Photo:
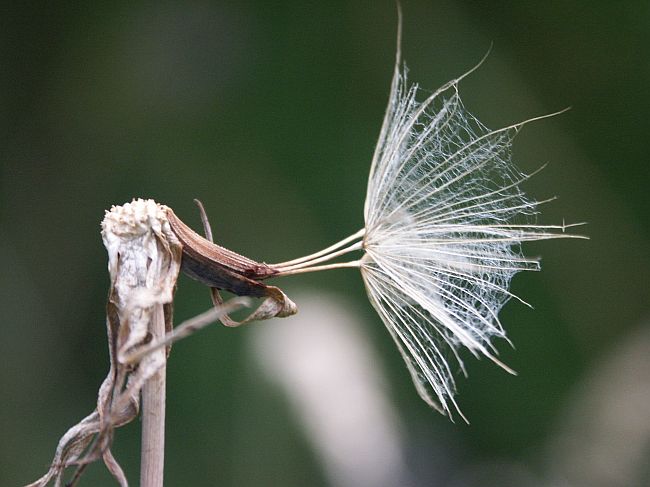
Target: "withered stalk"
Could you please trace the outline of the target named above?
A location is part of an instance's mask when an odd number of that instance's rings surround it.
[[[163,362],[155,374],[150,377],[142,388],[142,420],[141,443],[141,460],[140,487],[163,487],[165,433],[166,367],[166,350],[162,348],[151,353],[161,354]],[[165,334],[165,318],[162,306],[157,306],[153,316],[150,328],[152,340],[158,340],[163,338]]]

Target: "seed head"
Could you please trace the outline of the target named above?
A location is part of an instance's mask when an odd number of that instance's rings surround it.
[[[364,213],[366,226],[362,244],[366,252],[359,264],[370,300],[393,337],[405,360],[420,395],[430,405],[445,414],[451,414],[450,404],[461,414],[454,400],[455,391],[454,368],[465,370],[458,351],[464,347],[477,357],[486,356],[508,370],[497,358],[492,338],[507,338],[497,316],[501,308],[513,296],[508,290],[510,280],[519,270],[539,270],[539,260],[524,258],[519,245],[525,241],[576,236],[563,233],[567,225],[545,226],[536,224],[537,202],[525,196],[519,186],[530,176],[519,171],[511,161],[511,144],[518,131],[533,119],[496,130],[488,129],[464,107],[459,95],[459,83],[468,73],[450,81],[421,101],[417,100],[418,86],[407,82],[406,69],[400,67],[399,43],[388,106],[371,167]]]

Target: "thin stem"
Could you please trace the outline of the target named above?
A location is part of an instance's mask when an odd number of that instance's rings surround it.
[[[222,318],[223,316],[250,305],[250,299],[243,297],[236,297],[223,304],[187,320],[181,324],[176,326],[172,331],[162,336],[139,348],[133,352],[120,358],[121,362],[127,364],[137,363],[145,356],[190,335],[206,326],[215,322]]]
[[[213,243],[213,236],[211,226],[204,207],[202,203],[199,199],[194,199],[195,204],[198,206],[205,235],[206,239]]]
[[[341,263],[339,263],[317,266],[303,268],[284,271],[282,271],[272,277],[279,277],[298,274],[305,273],[321,271],[340,268],[359,268],[361,264],[360,260]]]
[[[147,380],[142,389],[142,424],[141,467],[140,483],[141,487],[163,487],[164,461],[166,378],[166,353],[164,349],[158,351],[163,357],[164,362],[157,372]],[[157,304],[153,316],[150,331],[154,340],[159,339],[165,335],[165,322],[163,305]]]
[[[365,229],[362,229],[357,232],[342,240],[318,252],[293,260],[271,265],[273,267],[285,267],[290,266],[314,259],[331,252],[357,239],[362,237],[365,233]]]
[[[306,267],[310,267],[318,263],[328,261],[334,258],[348,253],[353,251],[362,249],[363,242],[359,241],[354,244],[342,249],[317,258],[311,259],[302,263],[288,266],[281,266],[277,268],[281,273],[287,271],[298,269]]]

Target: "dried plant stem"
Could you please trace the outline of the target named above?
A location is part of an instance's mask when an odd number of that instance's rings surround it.
[[[141,462],[140,483],[141,487],[163,487],[164,463],[165,424],[166,374],[166,356],[164,363],[154,375],[150,377],[143,387],[142,392],[142,405]],[[165,336],[165,319],[162,305],[157,305],[150,328],[153,340],[157,340]],[[163,348],[154,352],[165,356],[166,352]]]
[[[120,357],[121,362],[127,364],[134,364],[139,362],[144,356],[148,355],[192,334],[222,318],[223,316],[238,310],[251,304],[251,299],[244,297],[237,297],[231,299],[227,302],[189,319],[177,326],[170,332],[161,337],[153,339],[146,345],[126,355]]]

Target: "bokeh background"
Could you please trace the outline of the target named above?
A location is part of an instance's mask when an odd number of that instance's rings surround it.
[[[646,2],[469,2],[404,0],[404,55],[412,78],[429,91],[473,66],[494,43],[487,62],[460,85],[467,108],[493,128],[570,106],[568,113],[527,126],[515,141],[514,158],[524,172],[550,165],[525,186],[535,198],[560,197],[543,208],[545,223],[586,221],[590,241],[557,241],[528,245],[528,255],[543,255],[543,272],[516,276],[512,288],[537,309],[510,302],[500,315],[517,350],[500,343],[501,358],[520,373],[514,378],[486,361],[467,360],[469,379],[459,378],[459,403],[472,424],[452,423],[419,400],[398,352],[367,300],[359,274],[351,270],[288,278],[278,282],[302,309],[298,317],[261,323],[233,330],[214,326],[174,347],[168,370],[166,485],[253,486],[399,485],[410,486],[650,486],[650,245],[648,135],[650,104],[650,4]],[[383,115],[393,66],[396,14],[393,1],[323,2],[9,2],[0,15],[1,178],[0,183],[0,485],[22,485],[44,474],[61,434],[93,409],[98,387],[109,368],[103,315],[109,277],[98,227],[105,210],[139,195],[168,204],[190,225],[201,226],[192,198],[203,199],[219,243],[256,259],[277,263],[317,250],[360,228],[368,167]],[[118,431],[113,450],[134,486],[138,484],[139,420]],[[182,277],[176,301],[177,323],[209,307],[208,291]],[[102,464],[90,467],[82,485],[115,486]]]

